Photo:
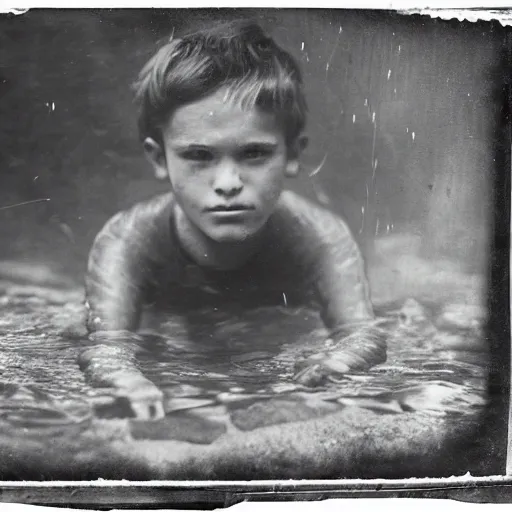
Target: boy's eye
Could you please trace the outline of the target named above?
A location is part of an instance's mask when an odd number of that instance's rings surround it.
[[[214,156],[210,151],[203,149],[191,149],[182,153],[181,156],[183,159],[199,162],[207,162],[213,160]]]
[[[247,148],[243,151],[242,155],[244,159],[253,160],[269,157],[272,153],[271,149],[264,147],[260,147],[254,146],[256,147],[251,147]]]

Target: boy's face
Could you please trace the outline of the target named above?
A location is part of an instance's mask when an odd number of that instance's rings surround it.
[[[189,222],[215,242],[236,242],[245,240],[258,232],[265,224],[275,207],[283,188],[285,176],[296,175],[298,168],[298,149],[287,148],[283,131],[273,115],[262,112],[257,109],[245,110],[238,104],[226,98],[225,90],[221,89],[208,97],[180,107],[173,114],[163,130],[163,149],[152,139],[145,140],[145,149],[159,177],[169,176],[178,203]]]

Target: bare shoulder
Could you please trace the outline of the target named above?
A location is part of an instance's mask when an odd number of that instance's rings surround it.
[[[355,239],[350,229],[344,219],[320,205],[317,204],[298,194],[291,191],[284,191],[281,196],[278,207],[279,210],[290,222],[295,223],[303,230],[307,232],[313,232],[319,237],[328,241],[342,238],[355,243]]]
[[[108,220],[98,234],[95,240],[94,244],[106,238],[124,240],[132,240],[146,236],[151,232],[160,228],[160,221],[164,219],[166,212],[171,214],[174,197],[170,192],[166,194],[159,195],[138,203],[127,209],[120,211]]]
[[[146,201],[140,202],[128,209],[119,212],[109,219],[95,238],[89,253],[87,268],[88,273],[97,273],[108,268],[112,271],[112,262],[117,266],[124,269],[128,266],[137,266],[138,262],[156,258],[164,251],[162,247],[169,239],[164,232],[170,232],[170,218],[174,202],[173,194],[166,194],[154,197]]]

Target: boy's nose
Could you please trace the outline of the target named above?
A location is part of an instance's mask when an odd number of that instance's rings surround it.
[[[236,195],[243,189],[243,183],[237,170],[230,166],[226,166],[219,170],[215,177],[214,189],[217,194],[229,197]]]

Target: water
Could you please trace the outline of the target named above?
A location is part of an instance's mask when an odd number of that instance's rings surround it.
[[[312,389],[297,384],[293,379],[295,362],[306,354],[326,349],[327,334],[316,313],[304,309],[266,308],[243,312],[198,311],[194,320],[194,340],[190,342],[185,323],[179,319],[171,321],[153,316],[149,322],[159,328],[142,332],[141,369],[164,391],[166,419],[160,422],[130,421],[133,439],[176,439],[198,444],[210,444],[230,428],[246,431],[270,425],[321,417],[348,407],[357,407],[388,415],[419,414],[437,421],[477,423],[486,402],[487,353],[478,318],[464,318],[475,311],[460,306],[461,314],[453,316],[454,304],[449,307],[450,314],[436,323],[431,311],[418,302],[408,300],[401,309],[378,311],[388,334],[388,361],[368,371],[332,378],[326,385]],[[35,438],[50,431],[52,435],[73,436],[77,430],[90,429],[95,420],[130,417],[130,407],[107,389],[90,388],[77,366],[76,359],[84,345],[82,291],[17,285],[4,287],[0,303],[3,314],[0,323],[0,431],[19,437],[21,427]]]

